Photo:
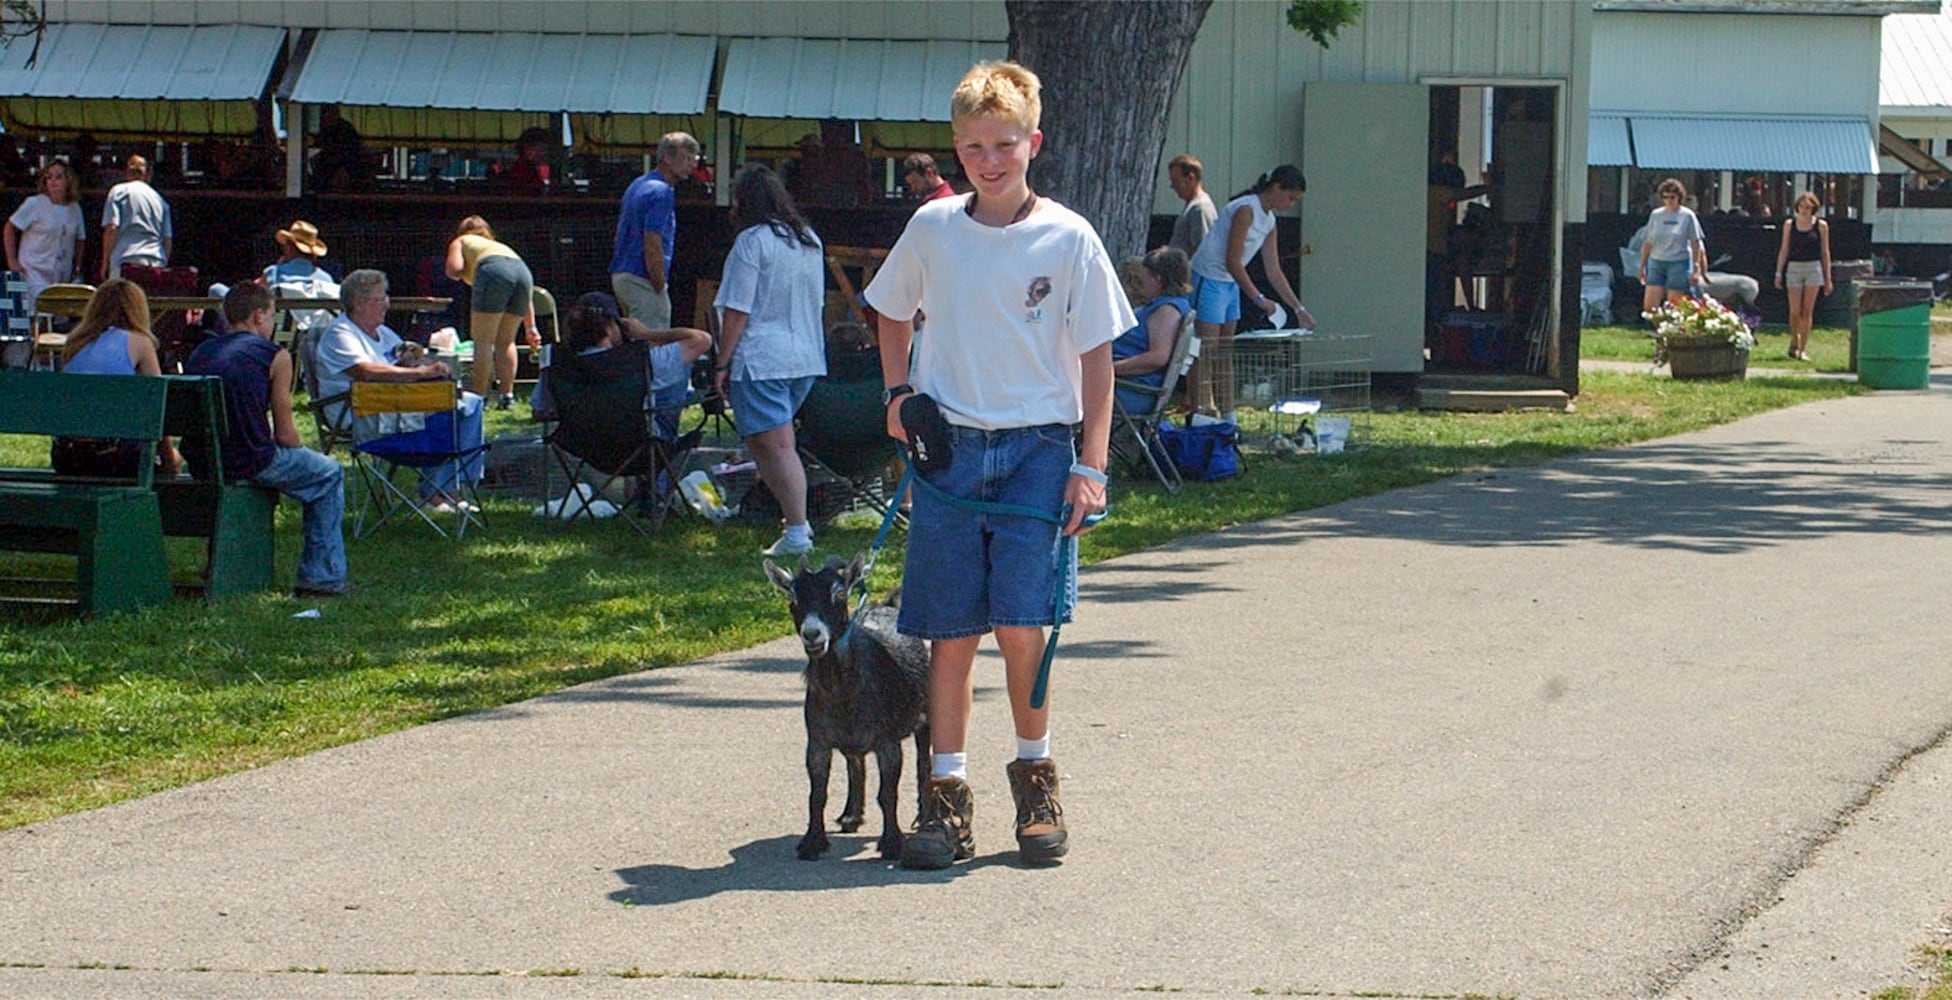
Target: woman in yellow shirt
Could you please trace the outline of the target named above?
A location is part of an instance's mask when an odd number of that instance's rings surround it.
[[[487,400],[490,384],[499,381],[498,409],[508,409],[512,404],[517,361],[515,339],[526,321],[526,336],[532,346],[538,341],[533,305],[534,280],[529,268],[510,247],[497,241],[487,222],[479,215],[463,218],[447,250],[445,273],[472,286],[469,332],[475,347],[471,390]]]

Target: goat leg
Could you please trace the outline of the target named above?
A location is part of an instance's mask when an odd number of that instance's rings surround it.
[[[809,818],[807,831],[796,847],[799,860],[815,860],[827,851],[830,846],[824,823],[824,817],[831,766],[832,750],[809,739],[806,752],[806,765],[810,788],[808,801]]]
[[[879,770],[878,801],[883,817],[883,832],[876,844],[882,859],[892,859],[900,857],[904,838],[898,821],[897,812],[903,753],[902,742],[898,737],[885,740],[875,751]]]
[[[932,742],[928,720],[925,715],[917,724],[913,736],[916,749],[916,809],[915,824],[918,829],[921,822],[924,804],[932,768]]]
[[[844,833],[854,833],[864,824],[865,802],[865,752],[843,750],[842,754],[845,759],[848,787],[844,808],[838,820],[839,830]]]

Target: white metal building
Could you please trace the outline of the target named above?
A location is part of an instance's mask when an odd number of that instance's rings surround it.
[[[1592,80],[1592,210],[1638,211],[1662,173],[1691,171],[1704,209],[1755,213],[1780,217],[1798,189],[1825,188],[1831,212],[1863,219],[1874,209],[1877,166],[1878,75],[1882,20],[1886,14],[1937,9],[1937,0],[1594,0]]]
[[[998,0],[819,3],[743,0],[684,2],[444,0],[47,0],[63,63],[126,68],[112,84],[84,73],[67,83],[0,75],[0,98],[13,116],[93,113],[96,133],[242,134],[255,124],[236,112],[256,97],[247,84],[212,92],[210,79],[254,77],[288,122],[304,122],[308,102],[335,102],[369,139],[513,138],[524,127],[561,122],[582,140],[614,148],[642,148],[668,127],[687,127],[727,163],[774,132],[799,136],[818,117],[845,117],[872,124],[871,148],[895,149],[945,119],[949,82],[975,58],[1003,54],[1008,22]],[[1302,215],[1301,294],[1324,325],[1375,336],[1378,372],[1422,371],[1426,175],[1436,150],[1452,151],[1472,175],[1494,158],[1506,169],[1507,216],[1536,231],[1540,258],[1500,283],[1519,289],[1533,320],[1559,330],[1565,238],[1584,222],[1588,73],[1593,14],[1586,0],[1372,0],[1326,52],[1287,26],[1281,0],[1218,0],[1208,14],[1170,116],[1165,157],[1189,151],[1206,161],[1210,191],[1221,197],[1282,162],[1301,164],[1311,182]],[[1555,343],[1544,372],[1575,386],[1576,365],[1562,363]],[[1160,189],[1149,193],[1155,213],[1179,211],[1161,173]],[[304,156],[289,155],[291,191],[298,189]],[[260,75],[268,57],[285,60],[276,80]],[[237,25],[284,29],[269,42]],[[240,44],[219,44],[213,30],[232,31]],[[1443,108],[1443,136],[1432,129],[1433,107]],[[215,102],[233,112],[213,119]]]
[[[1952,245],[1952,172],[1947,165],[1952,162],[1952,15],[1944,13],[1894,15],[1884,19],[1879,101],[1882,131],[1883,172],[1891,176],[1881,187],[1879,205],[1874,216],[1875,240],[1882,244]]]

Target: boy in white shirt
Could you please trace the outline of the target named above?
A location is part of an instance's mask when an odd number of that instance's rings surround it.
[[[1056,769],[1049,756],[1049,709],[1029,704],[1044,650],[1044,627],[1053,626],[1057,573],[1075,574],[1075,553],[1060,567],[1060,535],[1082,535],[1088,517],[1104,510],[1112,379],[1111,341],[1136,322],[1120,288],[1115,267],[1088,221],[1029,189],[1026,170],[1041,145],[1039,80],[1014,62],[985,62],[974,67],[957,86],[951,106],[956,152],[975,193],[928,202],[919,208],[864,295],[877,312],[890,435],[903,441],[926,428],[905,426],[902,402],[917,392],[933,399],[947,425],[948,463],[914,491],[899,630],[930,640],[929,718],[934,752],[918,830],[903,844],[902,866],[937,870],[974,855],[965,749],[974,659],[982,635],[993,631],[1004,660],[1018,755],[1007,769],[1017,810],[1016,835],[1024,862],[1053,863],[1067,851]],[[1027,507],[1065,516],[1064,522],[972,509],[945,496],[962,500]],[[920,310],[930,318],[924,332],[905,319]],[[1065,620],[1075,599],[1074,574],[1063,601]],[[1082,424],[1081,453],[1073,449],[1073,427]]]

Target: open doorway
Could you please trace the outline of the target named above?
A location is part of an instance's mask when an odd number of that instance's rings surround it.
[[[1428,176],[1425,323],[1426,371],[1544,374],[1555,324],[1556,140],[1559,89],[1547,86],[1432,85],[1429,89]]]

